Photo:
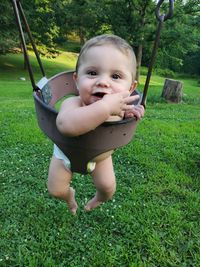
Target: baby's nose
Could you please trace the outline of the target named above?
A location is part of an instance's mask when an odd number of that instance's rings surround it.
[[[110,85],[108,78],[107,78],[103,76],[104,77],[99,77],[99,78],[96,83],[97,86],[102,87],[109,87]]]

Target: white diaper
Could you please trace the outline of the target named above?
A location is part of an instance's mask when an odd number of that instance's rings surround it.
[[[71,165],[70,161],[64,153],[60,150],[58,146],[54,144],[54,146],[53,155],[58,159],[62,160],[64,164],[65,167],[70,170],[71,169]]]

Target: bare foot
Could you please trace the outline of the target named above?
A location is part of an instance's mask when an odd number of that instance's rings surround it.
[[[68,207],[70,211],[73,215],[75,215],[77,210],[78,206],[75,199],[75,190],[71,187],[68,189],[70,190],[69,194],[69,198],[67,202]]]
[[[103,203],[103,201],[98,201],[96,196],[94,197],[90,200],[89,200],[84,209],[85,209],[86,212],[88,212],[97,207]]]

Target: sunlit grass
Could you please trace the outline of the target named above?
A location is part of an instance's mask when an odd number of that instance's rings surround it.
[[[199,86],[196,79],[181,78],[184,84],[184,98],[182,103],[178,104],[167,103],[160,98],[165,78],[153,75],[149,91],[145,117],[139,124],[133,141],[127,146],[117,150],[113,157],[118,186],[116,195],[113,199],[87,215],[83,210],[84,204],[95,193],[90,177],[76,174],[72,183],[77,191],[77,200],[79,204],[78,214],[74,218],[68,211],[64,202],[49,197],[46,187],[46,183],[49,161],[52,154],[52,142],[45,137],[38,128],[35,113],[31,87],[27,72],[23,70],[23,57],[19,55],[9,55],[0,59],[0,123],[1,127],[0,136],[0,186],[1,190],[0,199],[0,225],[1,229],[0,250],[0,266],[4,267],[25,266],[36,267],[40,266],[49,267],[65,266],[70,267],[95,266],[120,267],[195,266],[199,266],[200,258],[200,191],[200,177],[199,173],[200,165],[200,103]],[[71,59],[64,53],[54,60],[47,59],[43,60],[47,72],[49,76],[74,67],[76,55],[72,54]],[[145,80],[145,76],[141,76],[139,88],[142,92]],[[36,80],[41,77],[38,68],[35,68]],[[26,77],[24,82],[19,77]]]

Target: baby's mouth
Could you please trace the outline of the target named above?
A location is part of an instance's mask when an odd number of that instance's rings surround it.
[[[103,96],[107,93],[102,92],[99,92],[95,93],[92,95],[98,98],[103,98]]]

